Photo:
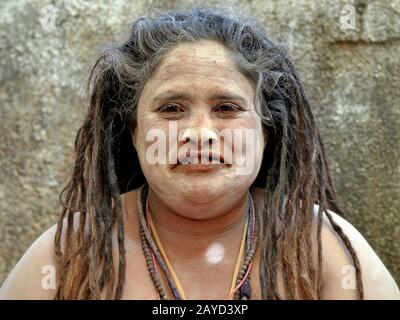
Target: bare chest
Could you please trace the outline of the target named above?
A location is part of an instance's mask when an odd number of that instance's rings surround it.
[[[231,285],[234,266],[227,262],[220,265],[206,268],[201,268],[201,266],[189,265],[175,265],[175,271],[185,293],[187,299],[192,300],[223,300],[228,296]],[[126,277],[122,299],[131,300],[158,300],[157,291],[148,271],[143,254],[137,253],[136,254],[127,256],[126,271]],[[258,262],[257,256],[253,263],[250,275],[250,281],[252,292],[251,299],[259,300],[261,297],[259,281]],[[169,292],[166,279],[160,269],[156,270],[170,299],[173,299]]]

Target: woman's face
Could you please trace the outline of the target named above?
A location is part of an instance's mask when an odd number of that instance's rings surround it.
[[[212,201],[222,197],[230,197],[242,194],[248,190],[258,174],[266,141],[263,135],[261,120],[254,108],[255,91],[251,82],[239,72],[225,47],[215,41],[202,41],[194,43],[182,43],[170,50],[144,86],[139,99],[137,113],[137,126],[132,136],[143,172],[153,191],[163,200],[200,204]]]

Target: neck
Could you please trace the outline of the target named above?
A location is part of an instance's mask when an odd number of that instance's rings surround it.
[[[184,205],[178,210],[172,210],[170,206],[157,196],[157,194],[149,187],[148,199],[148,203],[153,221],[162,242],[171,258],[182,259],[195,259],[196,261],[203,260],[208,263],[223,260],[217,255],[224,256],[224,252],[236,252],[242,236],[243,230],[247,215],[247,209],[249,192],[247,191],[241,195],[236,197],[235,202],[230,199],[215,199],[213,202],[202,205],[192,205],[188,204]],[[192,213],[194,217],[199,217],[199,212],[207,212],[207,216],[213,218],[201,219],[194,219],[187,215],[188,212]]]

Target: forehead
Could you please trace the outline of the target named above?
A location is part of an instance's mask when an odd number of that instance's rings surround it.
[[[249,81],[237,68],[226,47],[216,42],[203,40],[195,43],[182,43],[171,49],[162,60],[144,88],[147,95],[155,96],[163,91],[180,89],[199,94],[210,91],[214,93],[219,90],[228,89],[243,95],[251,95],[253,92],[253,87]]]

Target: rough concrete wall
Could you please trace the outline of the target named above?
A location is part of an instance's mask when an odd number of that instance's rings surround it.
[[[400,280],[400,213],[400,95],[400,1],[321,1],[317,0],[289,1],[224,1],[260,19],[273,36],[288,41],[310,97],[314,104],[314,111],[327,147],[330,164],[339,195],[354,224],[364,235],[397,279]],[[191,1],[106,1],[91,4],[87,1],[52,1],[50,6],[48,1],[9,1],[0,2],[0,117],[1,121],[0,168],[0,282],[35,238],[56,221],[59,210],[57,197],[69,174],[72,162],[74,137],[83,115],[85,103],[83,88],[97,49],[116,40],[128,30],[132,20],[153,7],[170,8],[189,5]],[[51,20],[42,18],[56,8],[54,30]],[[354,7],[355,26],[346,16],[350,17]],[[348,13],[344,12],[346,3],[353,5]],[[210,5],[217,2],[205,1]]]

